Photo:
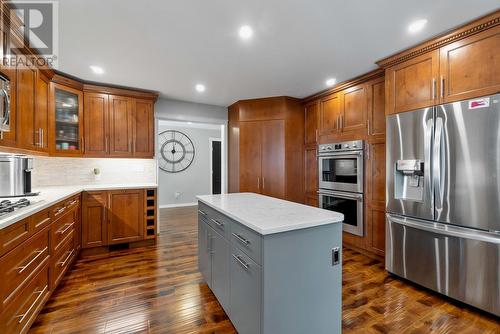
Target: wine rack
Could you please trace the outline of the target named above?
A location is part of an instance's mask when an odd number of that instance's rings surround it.
[[[145,239],[152,239],[156,238],[157,232],[157,189],[151,188],[153,189],[146,189],[144,199],[145,197],[145,234],[144,232]]]

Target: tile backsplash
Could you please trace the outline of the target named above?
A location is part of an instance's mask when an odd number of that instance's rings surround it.
[[[40,157],[34,156],[34,168],[32,174],[32,183],[33,187],[68,185],[97,184],[140,183],[157,183],[157,167],[155,159],[140,159],[72,158]],[[95,168],[99,169],[100,173],[97,177],[94,173]]]

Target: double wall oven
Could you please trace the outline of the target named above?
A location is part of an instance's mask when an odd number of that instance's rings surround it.
[[[363,222],[364,171],[364,148],[363,141],[351,141],[345,142],[319,145],[318,149],[319,177],[319,205],[321,208],[342,213],[344,216],[343,230],[350,233],[360,236],[364,235]]]

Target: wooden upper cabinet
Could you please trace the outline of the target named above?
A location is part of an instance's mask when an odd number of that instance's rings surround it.
[[[341,92],[341,100],[342,106],[341,110],[340,127],[343,132],[351,131],[366,128],[366,90],[365,85],[359,85],[347,89]]]
[[[261,163],[262,176],[261,193],[268,196],[284,199],[285,195],[285,124],[285,120],[270,120],[261,122],[262,134]]]
[[[84,137],[85,147],[85,155],[97,156],[108,155],[109,151],[109,129],[108,96],[107,94],[93,93],[84,92],[84,118],[85,124],[84,129],[85,133]]]
[[[340,98],[339,94],[335,93],[326,97],[321,100],[320,105],[320,134],[326,134],[340,130],[340,121],[341,109]]]
[[[51,83],[50,88],[49,126],[48,137],[48,145],[50,154],[56,156],[81,156],[84,150],[83,143],[84,136],[83,131],[83,122],[84,118],[83,111],[83,91],[55,83]]]
[[[153,157],[155,149],[154,144],[154,120],[153,101],[149,100],[135,99],[134,102],[132,127],[133,129],[133,155],[136,157]]]
[[[438,102],[438,98],[439,58],[439,51],[435,50],[409,60],[391,67],[386,70],[386,113],[391,114],[418,109],[431,106]]]
[[[37,75],[35,91],[35,112],[34,117],[35,139],[35,143],[38,143],[37,149],[43,151],[48,151],[48,134],[49,136],[48,127],[49,102],[50,88],[50,82],[48,78],[39,71],[38,71]]]
[[[145,214],[144,209],[144,189],[138,189],[136,190],[125,190],[109,191],[108,204],[109,202],[108,221],[108,244],[127,243],[142,240],[144,235],[144,218]]]
[[[20,143],[22,148],[33,150],[39,149],[38,136],[35,132],[35,90],[37,78],[37,71],[36,67],[27,65],[20,65],[17,69],[17,87],[16,91],[17,99],[17,117]]]
[[[132,156],[132,148],[133,132],[132,128],[133,118],[132,101],[130,98],[121,96],[109,95],[108,100],[109,105],[108,107],[109,117],[108,115],[109,123],[109,134],[108,138],[109,144],[109,154],[112,156]]]
[[[367,99],[368,103],[367,112],[368,113],[367,123],[368,137],[380,137],[383,139],[385,135],[386,122],[385,119],[385,81],[383,77],[382,78],[376,79],[367,83],[367,93],[368,97]]]
[[[239,192],[249,192],[260,193],[261,189],[261,167],[262,145],[262,130],[260,121],[254,121],[250,122],[240,122],[239,141]]]
[[[84,192],[82,199],[82,248],[88,248],[104,246],[108,244],[107,233],[107,191],[99,191],[97,192]]]
[[[313,101],[305,106],[305,145],[316,145],[318,141],[319,121],[319,107],[320,109],[319,101]]]
[[[445,103],[487,95],[494,94],[500,91],[500,26],[493,28],[448,45],[440,49],[440,82],[441,86],[440,91],[441,102]]]

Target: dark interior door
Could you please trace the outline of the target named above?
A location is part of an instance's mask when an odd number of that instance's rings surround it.
[[[221,192],[221,141],[212,141],[212,194],[220,194]]]

